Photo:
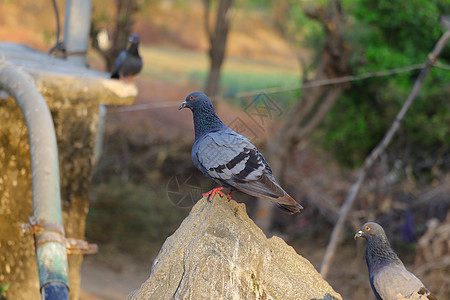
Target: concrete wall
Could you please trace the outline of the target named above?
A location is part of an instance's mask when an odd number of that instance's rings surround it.
[[[6,53],[6,61],[19,66],[30,75],[45,99],[51,111],[56,131],[59,154],[62,207],[66,237],[83,239],[85,234],[85,220],[88,209],[88,196],[90,180],[94,164],[93,158],[100,103],[125,105],[132,103],[137,93],[135,86],[103,78],[105,74],[97,73],[76,67],[66,62],[52,58],[20,45],[0,44],[0,53]],[[33,215],[30,158],[27,128],[20,109],[13,98],[0,98],[0,286],[7,283],[11,285],[6,295],[8,299],[40,299],[38,276],[33,235],[28,232],[22,232],[21,223],[28,223],[28,217]],[[71,299],[78,299],[79,293],[80,277],[79,273],[83,255],[69,255],[69,278]]]

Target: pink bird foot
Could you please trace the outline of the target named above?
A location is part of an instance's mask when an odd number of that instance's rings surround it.
[[[231,199],[231,197],[232,193],[236,190],[231,189],[230,191],[226,196],[226,197],[228,200],[229,202]]]
[[[214,195],[215,194],[217,193],[218,194],[222,197],[228,197],[226,196],[220,191],[224,189],[223,187],[216,187],[218,188],[213,188],[213,189],[206,193],[202,194],[203,197],[208,196],[207,200],[210,201],[210,200]]]

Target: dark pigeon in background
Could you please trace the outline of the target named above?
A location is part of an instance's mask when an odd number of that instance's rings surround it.
[[[193,114],[195,134],[195,142],[192,149],[192,158],[195,166],[207,176],[222,186],[202,195],[209,198],[215,193],[225,196],[220,191],[224,188],[231,188],[230,192],[227,196],[228,200],[233,190],[239,190],[250,195],[266,199],[271,201],[280,208],[289,213],[298,213],[303,207],[284,191],[276,181],[269,166],[257,148],[246,138],[230,129],[219,119],[209,98],[201,92],[190,93],[178,109],[189,108]]]
[[[139,44],[139,36],[136,34],[132,34],[129,38],[130,45],[128,49],[121,52],[116,59],[113,71],[110,78],[120,79],[127,78],[131,78],[140,72],[142,68],[143,64],[142,59],[139,54],[138,48]]]
[[[409,296],[416,292],[427,297],[429,300],[439,300],[435,296],[431,295],[422,282],[413,274],[406,270],[405,266],[391,247],[383,229],[378,223],[368,222],[362,226],[362,229],[355,235],[355,239],[359,237],[364,237],[367,241],[367,246],[365,255],[369,273],[370,284],[377,300],[391,300]]]

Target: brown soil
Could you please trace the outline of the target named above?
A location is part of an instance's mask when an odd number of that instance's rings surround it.
[[[118,259],[120,262],[120,268],[115,268],[107,264],[100,263],[93,258],[86,258],[83,262],[81,273],[81,288],[80,300],[123,300],[131,291],[140,287],[140,286],[148,277],[151,265],[149,261],[147,266],[138,265],[135,261],[130,261],[127,257],[123,256]]]

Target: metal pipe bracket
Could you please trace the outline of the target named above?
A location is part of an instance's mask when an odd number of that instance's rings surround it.
[[[81,239],[69,238],[65,238],[64,227],[59,223],[51,222],[47,222],[44,220],[36,221],[34,217],[29,217],[29,223],[22,223],[22,228],[23,232],[29,232],[33,234],[35,241],[35,247],[36,249],[45,243],[54,242],[62,244],[67,250],[67,255],[80,254],[94,254],[98,252],[98,246],[95,244],[91,244]]]

